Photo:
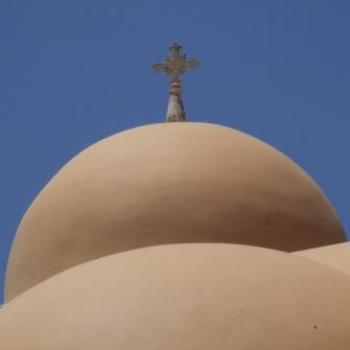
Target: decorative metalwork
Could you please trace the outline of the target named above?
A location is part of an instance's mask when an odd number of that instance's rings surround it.
[[[180,78],[184,73],[190,69],[195,69],[198,65],[198,61],[194,59],[187,60],[185,55],[181,52],[182,48],[179,44],[175,43],[170,46],[169,50],[170,50],[169,54],[163,62],[157,63],[153,65],[154,70],[157,72],[163,71],[171,77],[169,93],[170,96],[168,106],[166,119],[170,122],[177,121],[185,121],[186,119],[185,112],[182,99],[182,86]]]

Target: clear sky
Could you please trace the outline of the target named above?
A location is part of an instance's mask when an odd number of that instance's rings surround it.
[[[0,280],[2,282],[11,241],[21,218],[39,191],[62,166],[78,152],[103,137],[137,125],[163,121],[167,102],[168,78],[153,72],[150,65],[166,56],[168,46],[174,41],[181,43],[188,57],[197,57],[201,67],[184,77],[184,97],[188,118],[193,121],[205,121],[223,124],[245,131],[273,145],[296,161],[317,181],[337,210],[347,231],[350,227],[349,199],[350,195],[349,135],[350,33],[350,2],[345,0],[218,0],[214,1],[122,0],[0,0],[0,157],[1,161],[0,184]]]

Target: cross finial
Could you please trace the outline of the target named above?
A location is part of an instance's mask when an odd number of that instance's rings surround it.
[[[167,116],[167,121],[185,121],[185,113],[181,93],[182,93],[180,76],[186,72],[187,70],[196,68],[199,65],[196,59],[187,60],[185,55],[181,53],[182,48],[179,44],[175,43],[170,46],[169,50],[169,54],[163,62],[157,63],[152,66],[158,72],[163,71],[171,77],[170,88],[169,92],[170,96],[168,105]]]
[[[154,64],[153,67],[157,72],[163,71],[173,79],[171,81],[180,80],[180,76],[186,72],[187,70],[196,68],[199,62],[195,59],[187,60],[185,55],[181,54],[182,48],[178,43],[173,43],[169,48],[169,54],[167,58],[166,58],[164,62]]]

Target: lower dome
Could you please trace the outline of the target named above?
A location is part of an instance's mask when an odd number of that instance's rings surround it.
[[[163,123],[136,128],[114,135],[88,148],[63,167],[38,196],[24,217],[17,232],[9,260],[6,283],[6,301],[43,280],[72,266],[103,256],[136,248],[160,244],[202,242],[236,243],[260,246],[287,251],[300,250],[345,241],[344,232],[334,211],[316,184],[294,163],[285,156],[266,144],[250,136],[235,130],[217,125],[200,123]]]
[[[291,254],[248,246],[216,244],[176,244],[135,250],[107,257],[74,267],[36,286],[6,305],[0,313],[0,343],[2,348],[8,350],[97,350],[162,350],[167,349],[200,350],[250,350],[348,350],[350,342],[350,277],[338,271]]]
[[[341,271],[345,273],[350,274],[350,242],[345,242],[347,243],[342,243],[323,247],[300,251],[293,253],[295,254],[316,262],[330,266]]]

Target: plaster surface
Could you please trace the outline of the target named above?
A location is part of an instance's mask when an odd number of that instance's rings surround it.
[[[59,171],[33,202],[19,226],[9,260],[4,298],[8,301],[32,286],[72,266],[103,256],[145,246],[174,243],[209,242],[237,243],[267,247],[287,251],[300,250],[345,241],[345,236],[335,212],[317,185],[303,170],[281,153],[264,143],[244,133],[219,125],[200,123],[162,123],[135,128],[112,136],[97,143],[83,151]]]
[[[67,270],[32,288],[6,305],[0,312],[0,347],[7,350],[113,350],[118,349],[143,350],[211,350],[215,349],[226,350],[348,350],[350,341],[350,279],[348,275],[328,267],[291,254],[260,248],[230,244],[173,244],[139,249],[102,258]]]
[[[293,253],[295,254],[319,263],[327,265],[344,272],[350,275],[350,242],[346,242],[328,246],[300,251]]]

